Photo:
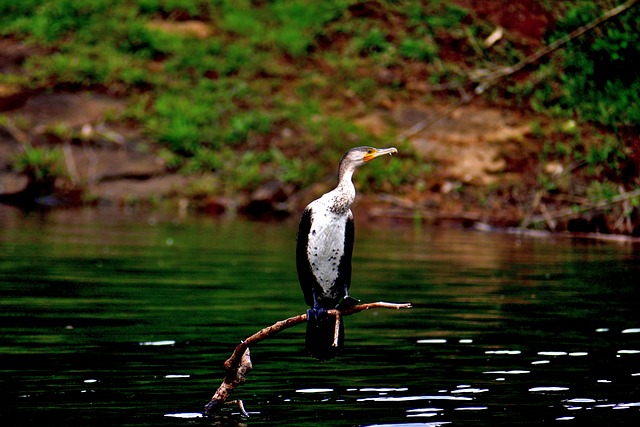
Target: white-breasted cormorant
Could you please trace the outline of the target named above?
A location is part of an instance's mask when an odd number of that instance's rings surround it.
[[[350,208],[355,199],[356,191],[351,179],[356,168],[382,155],[397,153],[395,148],[378,149],[371,147],[357,147],[346,152],[340,163],[338,173],[338,185],[331,191],[307,205],[301,217],[297,239],[296,258],[298,276],[306,303],[311,307],[307,312],[306,348],[310,355],[321,360],[331,359],[341,351],[344,339],[343,321],[339,325],[338,347],[334,347],[335,318],[327,315],[326,310],[337,308],[346,308],[359,302],[348,295],[351,278],[351,262],[354,240],[354,226],[353,215]]]

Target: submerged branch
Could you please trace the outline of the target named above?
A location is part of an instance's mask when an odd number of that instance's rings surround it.
[[[230,393],[234,390],[236,386],[243,384],[246,380],[246,376],[252,368],[252,363],[250,357],[250,351],[247,347],[240,359],[240,364],[234,369],[228,370],[223,381],[220,386],[216,391],[210,401],[205,407],[205,413],[207,414],[219,408],[224,405]],[[238,405],[242,413],[246,416],[243,403],[242,400],[230,402]]]
[[[224,365],[226,372],[224,380],[204,409],[205,414],[210,414],[219,410],[226,402],[229,395],[235,387],[244,383],[248,373],[252,368],[249,346],[253,344],[275,335],[283,330],[307,321],[307,314],[301,314],[277,322],[270,326],[266,327],[247,338],[238,345],[230,357],[225,361]],[[341,321],[341,317],[351,315],[356,313],[374,308],[400,309],[411,308],[411,303],[399,303],[376,302],[356,305],[343,310],[332,309],[327,311],[328,315],[337,317],[336,325]],[[241,409],[242,413],[247,416],[241,401],[234,401]]]

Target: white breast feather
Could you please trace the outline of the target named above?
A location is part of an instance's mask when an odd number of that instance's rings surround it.
[[[329,296],[331,287],[335,282],[338,276],[338,265],[344,253],[344,245],[347,216],[334,214],[321,200],[317,200],[309,204],[312,210],[311,227],[308,238],[307,253],[311,266],[312,271],[319,284],[323,289],[325,294]],[[351,216],[350,210],[347,215]]]

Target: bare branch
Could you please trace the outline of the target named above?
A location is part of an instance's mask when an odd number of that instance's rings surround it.
[[[239,366],[234,369],[228,370],[222,383],[213,396],[210,401],[205,407],[205,413],[210,413],[211,411],[221,407],[226,401],[229,395],[238,385],[243,384],[246,380],[246,376],[252,368],[252,366],[249,347],[243,353]],[[243,405],[239,403],[242,412],[246,413]]]
[[[335,319],[334,335],[334,339],[332,345],[332,347],[337,348],[339,347],[339,339],[340,333],[341,317],[339,312],[335,315],[336,321]]]
[[[275,335],[283,330],[307,321],[307,314],[301,314],[277,322],[270,326],[263,329],[244,340],[236,347],[230,358],[225,361],[224,366],[226,370],[226,374],[222,383],[204,409],[205,414],[210,414],[215,412],[221,408],[226,402],[229,395],[235,387],[244,383],[248,373],[252,368],[249,346],[253,344]],[[328,315],[336,317],[336,331],[334,341],[337,341],[339,326],[342,316],[346,316],[374,308],[401,309],[411,308],[411,303],[401,303],[376,302],[372,303],[360,304],[344,310],[331,309],[327,311]],[[228,402],[238,404],[244,416],[247,416],[242,401]]]
[[[239,361],[240,357],[251,344],[257,343],[269,337],[274,335],[283,330],[304,322],[306,321],[306,314],[302,314],[279,321],[272,325],[263,329],[247,338],[238,345],[231,356],[224,364],[225,369],[229,370],[235,368]]]
[[[270,326],[263,329],[247,338],[238,345],[231,356],[224,364],[226,370],[233,368],[238,364],[240,356],[244,353],[244,350],[250,346],[293,326],[306,322],[307,317],[305,313],[279,321]],[[360,304],[341,311],[334,309],[327,311],[328,314],[334,316],[338,315],[347,316],[355,313],[373,308],[383,308],[394,309],[411,308],[411,303],[401,304],[382,302],[375,302],[373,303]]]

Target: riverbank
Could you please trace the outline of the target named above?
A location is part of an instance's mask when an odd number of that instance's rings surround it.
[[[533,228],[587,232],[608,232],[607,218],[603,211],[615,208],[615,203],[588,211],[561,215],[566,204],[561,195],[540,194],[539,173],[561,175],[564,165],[541,162],[542,150],[535,137],[531,124],[549,121],[545,126],[561,127],[562,123],[521,111],[493,106],[480,99],[450,111],[447,105],[398,104],[391,108],[380,108],[358,119],[358,124],[369,132],[384,135],[394,128],[398,139],[388,144],[393,146],[419,124],[434,123],[421,131],[404,138],[421,160],[417,165],[426,169],[413,186],[392,185],[394,172],[384,159],[379,167],[383,183],[378,191],[367,191],[366,182],[359,183],[361,209],[372,217],[438,223],[457,223],[463,226],[486,224],[500,228],[521,226],[528,217]],[[253,190],[230,194],[217,194],[213,191],[197,192],[216,180],[212,174],[200,173],[188,175],[170,169],[163,159],[136,129],[103,124],[105,115],[116,113],[125,107],[121,101],[98,94],[80,93],[35,94],[7,116],[30,120],[33,135],[42,137],[50,126],[61,123],[79,131],[80,138],[64,145],[64,162],[69,173],[64,183],[59,184],[57,194],[46,195],[35,203],[51,208],[84,204],[95,205],[136,206],[151,209],[167,204],[217,215],[243,215],[253,219],[281,219],[298,214],[308,202],[331,188],[333,176],[330,172],[321,182],[301,190],[277,181],[264,182]],[[5,164],[0,175],[0,186],[3,194],[20,194],[27,186],[27,178],[13,171]],[[5,134],[0,145],[3,159],[8,160],[21,151],[20,134]],[[395,161],[402,162],[405,153],[401,152]],[[300,158],[301,162],[310,163],[314,160]]]
[[[256,36],[264,30],[256,13],[279,16],[277,5],[222,11],[220,16],[193,10],[118,9],[105,18],[130,44],[106,34],[99,40],[91,17],[107,5],[99,2],[82,12],[87,20],[69,21],[65,31],[37,34],[31,26],[11,25],[0,41],[0,202],[28,209],[89,205],[158,209],[168,205],[180,210],[272,220],[296,217],[306,204],[333,186],[338,161],[345,150],[356,145],[397,146],[400,155],[364,167],[355,175],[360,210],[371,218],[505,228],[640,235],[639,195],[640,145],[636,125],[627,123],[632,114],[606,118],[615,124],[589,119],[578,104],[561,111],[563,86],[569,53],[561,54],[538,67],[525,68],[501,82],[482,80],[481,71],[510,68],[514,58],[529,58],[544,49],[545,38],[563,26],[580,25],[560,15],[575,6],[564,2],[558,11],[548,11],[535,2],[500,11],[465,1],[435,3],[424,10],[373,2],[333,4],[305,29],[291,28],[276,17],[272,26],[313,35],[297,44],[268,31],[268,43]],[[238,33],[233,17],[242,12],[257,28]],[[25,20],[36,19],[44,10],[25,10]],[[612,113],[621,106],[610,104]]]

